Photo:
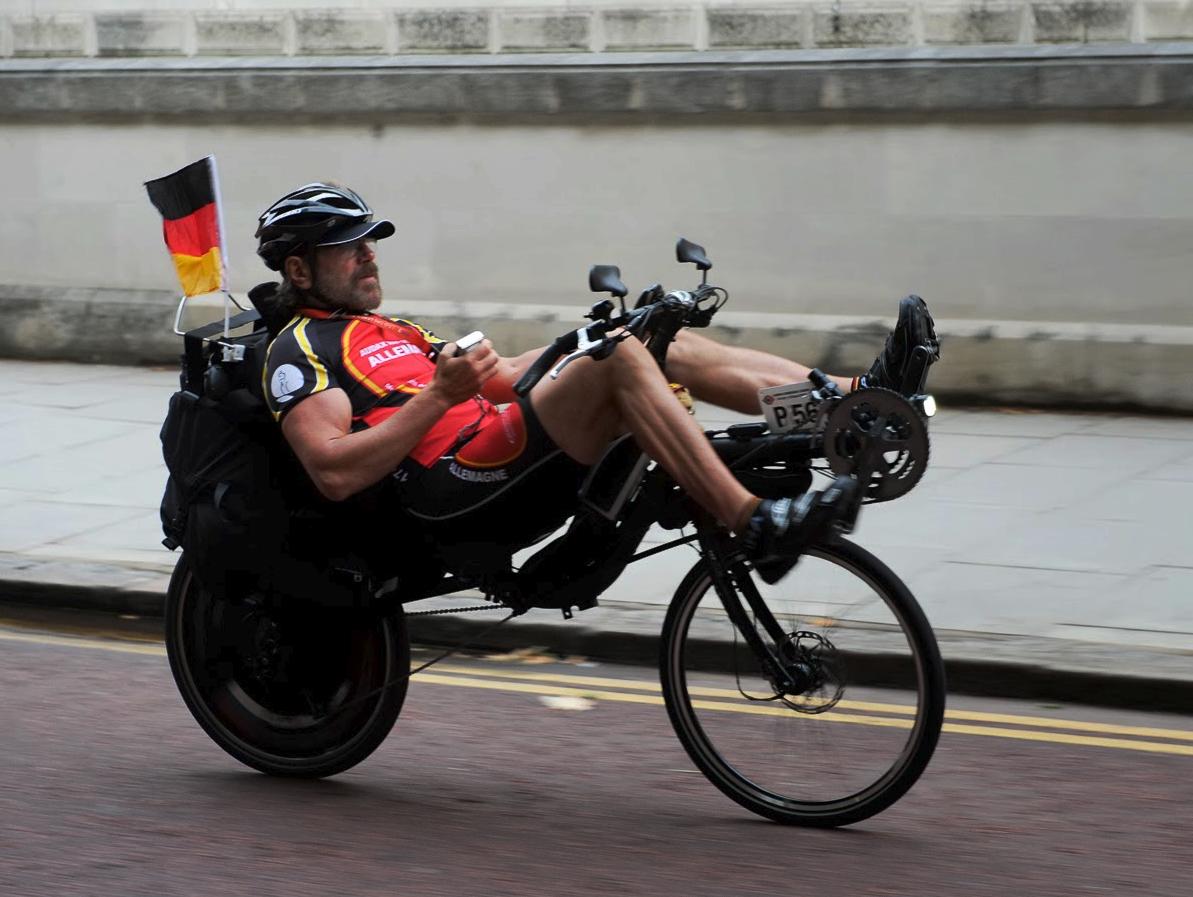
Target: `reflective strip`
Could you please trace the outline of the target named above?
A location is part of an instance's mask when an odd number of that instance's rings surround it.
[[[304,318],[295,328],[294,333],[296,340],[306,356],[316,375],[316,382],[311,394],[319,392],[327,388],[330,382],[326,368],[316,355],[305,332],[310,320]]]

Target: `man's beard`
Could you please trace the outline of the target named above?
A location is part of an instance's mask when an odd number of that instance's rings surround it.
[[[319,300],[331,308],[341,308],[352,311],[367,311],[375,309],[381,304],[382,290],[376,266],[370,266],[360,272],[350,281],[346,283],[327,284],[316,278],[312,291]],[[370,276],[376,279],[367,285],[362,285],[362,281]]]

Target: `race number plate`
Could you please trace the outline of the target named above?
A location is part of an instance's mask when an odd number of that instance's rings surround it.
[[[812,399],[813,385],[809,380],[792,384],[761,389],[759,391],[760,404],[771,432],[779,433],[788,432],[815,432],[820,424],[819,415],[819,404]]]

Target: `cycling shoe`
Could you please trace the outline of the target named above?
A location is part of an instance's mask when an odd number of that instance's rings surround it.
[[[829,527],[845,519],[856,511],[857,480],[849,476],[838,476],[827,490],[810,491],[796,498],[765,499],[761,501],[741,537],[745,550],[761,579],[768,584],[775,584],[794,567],[805,548],[824,534]]]
[[[867,373],[858,379],[860,387],[880,387],[903,393],[908,370],[916,350],[922,348],[920,355],[923,372],[940,358],[940,346],[935,331],[933,319],[924,300],[917,296],[909,295],[900,301],[897,323],[887,338],[885,345]]]

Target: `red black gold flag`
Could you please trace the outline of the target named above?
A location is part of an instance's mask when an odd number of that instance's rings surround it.
[[[221,223],[214,157],[207,156],[171,174],[145,183],[150,200],[164,218],[163,229],[165,241],[174,261],[185,297],[223,290],[225,264],[222,255]]]

